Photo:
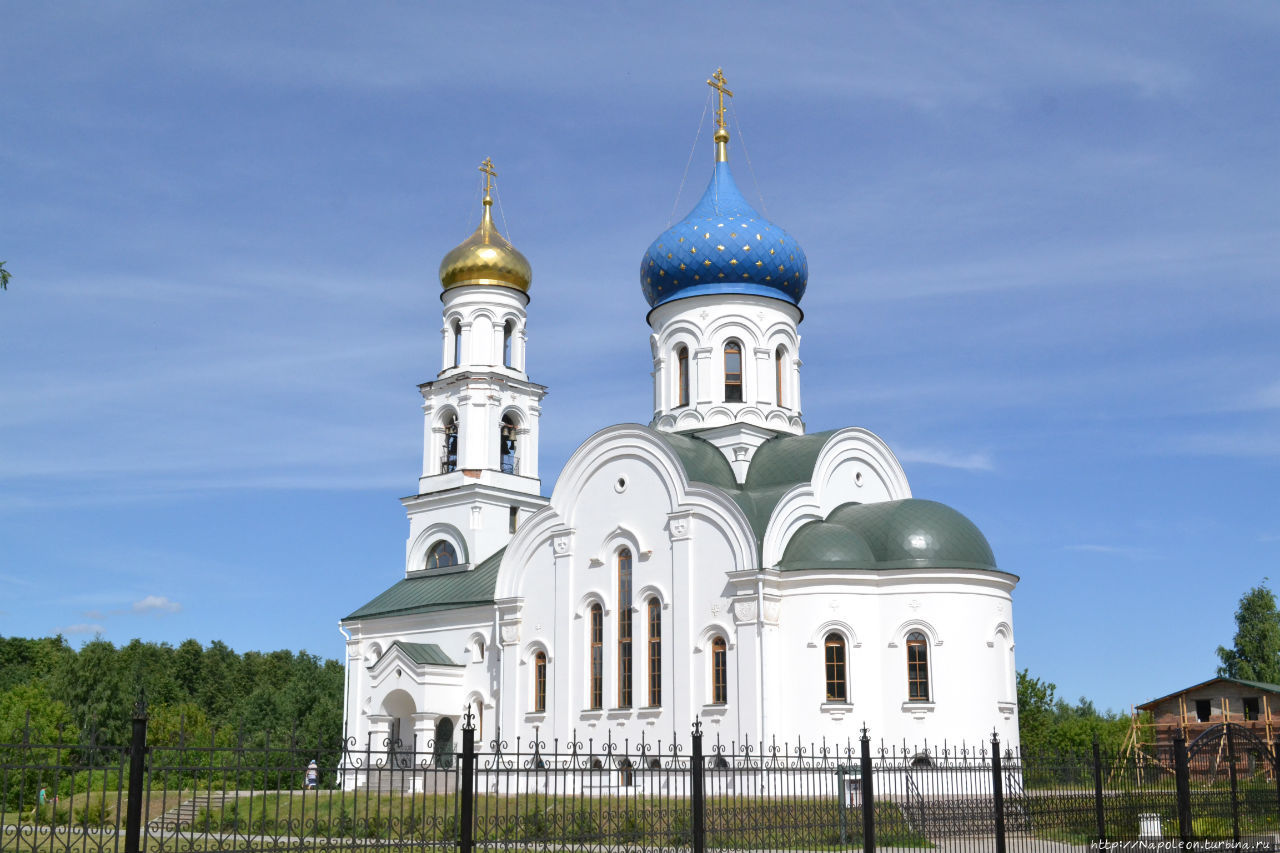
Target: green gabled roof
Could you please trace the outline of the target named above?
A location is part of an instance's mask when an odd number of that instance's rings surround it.
[[[397,640],[388,648],[387,653],[393,648],[398,646],[416,663],[424,665],[432,665],[458,667],[464,666],[452,660],[437,644],[425,643],[411,643]]]
[[[703,439],[687,434],[658,432],[657,435],[675,451],[683,464],[687,477],[691,481],[709,484],[727,491],[739,489],[736,478],[725,456],[713,445]]]
[[[1280,693],[1280,684],[1253,681],[1226,676],[1217,676],[1212,678],[1135,706],[1139,710],[1153,710],[1154,706],[1167,700],[1217,682],[1227,682],[1252,688],[1272,693]]]
[[[723,491],[737,503],[747,517],[756,541],[756,559],[761,560],[762,541],[770,518],[781,496],[796,485],[811,481],[815,464],[822,448],[836,430],[800,436],[779,433],[767,440],[756,450],[749,467],[745,485],[739,485],[728,461],[720,450],[708,441],[689,434],[675,433],[659,433],[660,437],[676,452],[690,481],[711,485]]]
[[[764,442],[753,455],[746,479],[745,489],[752,491],[781,486],[787,489],[799,483],[811,481],[817,460],[824,446],[838,430],[830,430],[800,436],[780,434]]]
[[[472,569],[444,574],[407,578],[400,581],[348,616],[344,620],[382,617],[413,614],[488,604],[494,602],[494,592],[504,547],[491,555]]]

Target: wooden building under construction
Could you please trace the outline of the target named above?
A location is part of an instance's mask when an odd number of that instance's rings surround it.
[[[1280,735],[1280,684],[1257,682],[1227,677],[1217,677],[1136,706],[1136,710],[1150,713],[1156,747],[1159,751],[1171,745],[1175,733],[1180,731],[1188,743],[1215,725],[1232,723],[1245,728],[1270,747]]]

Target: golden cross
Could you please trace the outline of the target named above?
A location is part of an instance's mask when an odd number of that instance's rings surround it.
[[[489,196],[493,181],[497,174],[491,159],[487,157],[479,167],[479,171],[486,174],[485,194]]]
[[[726,87],[726,79],[722,73],[722,69],[718,68],[712,79],[707,80],[707,84],[718,91],[717,127],[723,129],[727,128],[724,117],[725,109],[725,96],[733,97],[734,93]]]

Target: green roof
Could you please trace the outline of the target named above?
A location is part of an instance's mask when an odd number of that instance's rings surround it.
[[[386,653],[390,653],[391,648],[399,647],[416,663],[426,665],[432,665],[458,667],[463,665],[452,660],[437,644],[425,643],[411,643],[397,640],[391,644]]]
[[[946,505],[929,500],[904,499],[870,504],[847,503],[833,510],[826,520],[810,522],[799,528],[788,543],[780,565],[783,570],[822,568],[860,569],[883,569],[927,567],[970,568],[988,570],[996,569],[995,558],[985,537],[969,519]]]
[[[882,569],[927,566],[996,569],[995,558],[985,537],[971,521],[954,509],[933,501],[910,499],[863,505],[849,504],[836,509],[827,520],[803,525],[790,540],[780,565],[784,570],[821,567]],[[762,443],[753,456],[743,485],[739,485],[725,456],[712,443],[687,433],[659,433],[679,457],[690,480],[714,486],[729,495],[746,514],[756,541],[758,560],[762,558],[762,542],[768,523],[781,497],[796,485],[811,482],[819,455],[836,430],[798,436],[779,433]]]
[[[756,450],[749,467],[745,484],[739,485],[728,461],[720,450],[705,440],[688,434],[663,432],[658,434],[678,455],[690,480],[714,486],[729,495],[746,514],[756,541],[757,560],[761,559],[762,541],[772,514],[783,494],[798,484],[810,482],[820,452],[835,430],[800,436],[778,433],[766,441]]]
[[[491,604],[494,600],[494,592],[504,547],[491,555],[472,569],[444,574],[406,578],[400,581],[348,616],[344,620],[405,615]]]
[[[1137,710],[1152,710],[1154,706],[1164,701],[1217,682],[1227,682],[1252,688],[1271,693],[1280,693],[1280,684],[1253,681],[1226,676],[1216,676],[1209,679],[1147,702],[1136,706]]]

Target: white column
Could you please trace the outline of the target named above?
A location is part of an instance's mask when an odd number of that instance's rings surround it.
[[[764,408],[779,404],[774,398],[776,394],[774,388],[776,380],[771,349],[756,347],[754,351],[755,361],[754,375],[750,378],[750,396],[744,393],[744,401],[753,402]],[[748,378],[744,377],[744,385]]]
[[[800,369],[802,362],[797,354],[792,362],[793,366],[791,373],[791,389],[790,393],[791,407],[795,414],[800,415],[802,408],[801,404],[800,383]]]
[[[694,364],[692,374],[694,388],[691,389],[691,397],[698,404],[708,404],[713,402],[712,390],[716,387],[713,366],[713,349],[709,347],[695,349],[693,353]],[[717,395],[714,400],[718,400],[721,395]]]

